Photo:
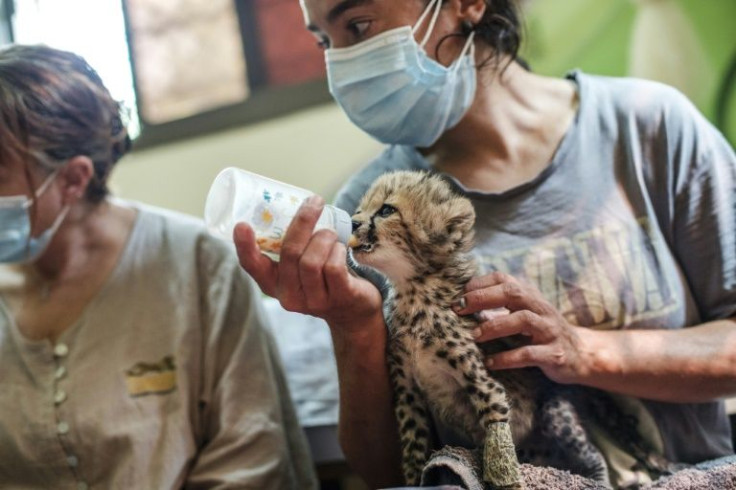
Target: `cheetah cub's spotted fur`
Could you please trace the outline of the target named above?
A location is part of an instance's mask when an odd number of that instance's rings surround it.
[[[364,196],[353,218],[354,233],[349,244],[356,263],[377,269],[386,276],[392,287],[386,304],[389,329],[388,360],[393,387],[402,448],[402,469],[408,485],[419,485],[422,470],[433,447],[432,416],[458,431],[476,446],[483,448],[483,478],[491,488],[522,488],[517,451],[522,461],[556,466],[608,483],[607,467],[602,455],[588,440],[572,397],[557,395],[567,387],[556,385],[555,395],[545,394],[544,385],[552,385],[538,369],[500,371],[492,378],[483,365],[483,355],[470,334],[478,322],[472,317],[460,317],[450,307],[462,294],[466,284],[477,271],[469,254],[473,241],[474,210],[469,200],[453,193],[449,185],[439,177],[421,172],[394,172],[380,177]],[[640,447],[635,435],[635,422],[609,410],[606,423],[634,429],[620,432],[619,438],[632,442],[634,450]],[[647,465],[650,454],[642,448],[638,453]]]

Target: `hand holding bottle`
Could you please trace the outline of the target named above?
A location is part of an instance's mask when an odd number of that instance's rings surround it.
[[[377,288],[369,282],[351,273],[347,265],[347,247],[338,241],[336,233],[328,229],[314,230],[324,209],[323,200],[318,196],[312,196],[301,206],[284,234],[279,263],[260,252],[255,231],[250,225],[242,223],[235,226],[234,239],[241,265],[254,279],[265,293],[278,299],[286,310],[308,314],[325,319],[336,334],[349,335],[361,332],[361,326],[368,324],[383,325],[381,296]]]

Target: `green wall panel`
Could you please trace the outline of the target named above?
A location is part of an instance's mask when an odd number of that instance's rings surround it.
[[[553,76],[561,76],[571,69],[578,68],[589,73],[614,76],[628,76],[632,35],[640,0],[532,0],[527,2],[524,13],[525,25],[525,40],[521,53],[536,72]],[[687,94],[711,122],[715,122],[716,108],[722,101],[717,100],[717,94],[722,91],[727,68],[736,58],[736,0],[658,0],[663,2],[672,1],[676,3],[692,27],[702,52],[702,59],[693,60],[694,70],[704,71],[691,74],[699,83]],[[736,142],[736,92],[727,104],[727,124],[723,127],[732,143]],[[673,49],[663,43],[661,50]],[[736,87],[731,87],[733,93]]]

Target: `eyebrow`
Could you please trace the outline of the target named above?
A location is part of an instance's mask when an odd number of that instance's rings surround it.
[[[351,9],[356,7],[374,3],[374,0],[343,0],[330,10],[327,16],[327,22],[330,24],[334,23],[339,17],[347,11]]]

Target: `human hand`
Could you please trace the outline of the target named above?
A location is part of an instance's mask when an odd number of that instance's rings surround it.
[[[352,274],[347,267],[347,247],[337,241],[337,235],[329,230],[313,231],[324,206],[324,201],[318,196],[312,196],[301,207],[284,235],[279,263],[262,254],[257,245],[254,231],[245,223],[238,224],[234,231],[234,240],[241,266],[252,276],[264,293],[277,299],[285,310],[307,314],[325,319],[333,327],[358,329],[362,323],[361,319],[382,315],[380,292],[369,282]]]
[[[508,351],[497,353],[486,359],[488,369],[509,369],[535,366],[541,368],[550,379],[562,383],[573,383],[581,377],[585,368],[585,355],[581,338],[581,327],[571,325],[542,295],[537,289],[501,272],[494,272],[487,275],[474,278],[467,285],[466,292],[455,311],[462,315],[481,313],[481,322],[474,334],[478,343],[515,335],[521,335],[529,338],[529,344]],[[488,314],[485,310],[507,308],[508,314]]]

